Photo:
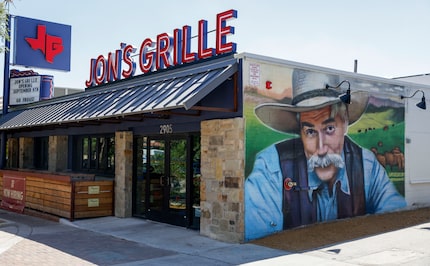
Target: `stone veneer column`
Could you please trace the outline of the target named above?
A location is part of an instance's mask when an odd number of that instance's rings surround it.
[[[133,133],[128,131],[126,132],[116,132],[115,135],[115,216],[124,218],[125,217],[132,217],[132,184],[133,162]]]
[[[54,172],[58,172],[67,170],[68,150],[68,136],[49,136],[48,144],[49,146],[48,171]]]
[[[243,118],[203,121],[201,125],[201,202],[201,214],[200,233],[211,238],[227,242],[243,242],[244,236],[244,141],[244,122]]]
[[[25,137],[20,137],[19,140],[19,168],[22,169],[29,169],[34,168],[34,140],[33,138]]]

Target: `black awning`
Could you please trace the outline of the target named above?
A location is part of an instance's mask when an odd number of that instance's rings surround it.
[[[237,71],[237,60],[230,57],[217,60],[213,60],[187,67],[168,70],[146,77],[106,85],[99,88],[88,89],[84,92],[53,99],[19,108],[8,113],[0,119],[0,130],[6,130],[48,125],[65,124],[67,123],[115,118],[139,114],[152,113],[166,110],[179,109],[187,110],[191,108]]]

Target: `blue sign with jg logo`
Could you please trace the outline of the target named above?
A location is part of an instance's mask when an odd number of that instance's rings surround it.
[[[13,64],[27,66],[42,68],[70,71],[71,45],[71,27],[72,26],[17,16],[15,18],[15,30]]]

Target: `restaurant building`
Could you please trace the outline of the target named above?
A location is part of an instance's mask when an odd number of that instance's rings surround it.
[[[2,207],[18,211],[29,209],[47,213],[72,220],[102,216],[139,217],[199,230],[202,235],[228,242],[244,242],[256,237],[247,234],[245,214],[251,210],[244,199],[255,197],[245,187],[246,180],[253,170],[256,155],[271,144],[298,136],[265,126],[256,114],[257,107],[269,103],[291,104],[293,96],[293,73],[298,70],[307,72],[311,75],[327,76],[338,82],[318,84],[314,90],[336,87],[340,95],[350,94],[349,113],[354,113],[355,92],[365,92],[369,96],[359,119],[349,126],[348,136],[362,147],[373,151],[387,176],[409,207],[429,204],[430,200],[427,192],[430,187],[430,177],[426,174],[428,167],[420,160],[426,155],[425,138],[430,132],[422,123],[430,118],[429,112],[414,106],[430,90],[428,86],[336,70],[247,53],[236,54],[233,47],[223,52],[186,63],[175,65],[123,79],[111,80],[94,70],[101,63],[94,60],[86,91],[24,105],[12,106],[0,121],[0,130],[4,145],[3,168],[0,172]],[[272,222],[269,230],[262,230],[260,236],[284,230]],[[284,189],[288,189],[288,184],[284,182]],[[284,120],[287,124],[294,121]]]

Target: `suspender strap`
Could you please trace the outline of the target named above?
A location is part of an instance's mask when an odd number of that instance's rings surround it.
[[[364,171],[362,153],[362,149],[350,139],[346,137],[344,145],[344,152],[345,156],[346,168],[351,194],[350,199],[348,202],[349,206],[347,212],[339,203],[344,201],[341,197],[338,201],[338,218],[343,218],[362,215],[366,214],[365,202],[364,187]],[[337,193],[337,195],[346,195],[341,193]]]
[[[284,182],[283,197],[284,229],[292,228],[297,226],[311,224],[316,222],[316,198],[311,202],[308,195],[309,188],[308,184],[306,160],[303,151],[303,143],[299,140],[295,139],[286,142],[282,142],[276,145],[280,159]],[[290,181],[296,184],[292,187],[288,187],[286,183]]]

